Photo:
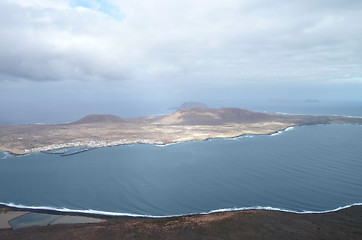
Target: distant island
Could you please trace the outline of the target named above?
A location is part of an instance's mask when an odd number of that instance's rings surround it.
[[[88,148],[102,147],[138,143],[162,145],[172,143],[190,141],[199,141],[214,138],[231,138],[249,134],[271,134],[295,126],[323,124],[362,124],[362,118],[358,117],[338,116],[306,115],[279,114],[273,113],[254,112],[238,108],[228,108],[214,109],[198,103],[186,103],[174,113],[169,115],[124,119],[114,115],[96,114],[88,115],[77,121],[65,124],[23,125],[0,125],[0,150],[16,154],[23,154],[46,151],[70,147],[84,146]]]
[[[182,104],[181,107],[177,108],[180,109],[186,109],[201,108],[208,108],[208,106],[206,104],[197,102],[186,102]]]

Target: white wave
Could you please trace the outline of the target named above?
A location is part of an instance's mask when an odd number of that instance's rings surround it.
[[[237,138],[251,138],[255,136],[256,135],[249,134],[245,134],[247,135],[243,135]]]
[[[238,140],[244,138],[252,138],[256,136],[255,134],[245,134],[243,135],[242,135],[234,137],[226,138],[221,138],[224,140]]]
[[[254,210],[263,210],[276,211],[292,213],[301,214],[316,214],[334,212],[345,209],[355,206],[362,206],[362,203],[354,203],[349,205],[348,205],[329,210],[319,211],[312,211],[308,210],[298,211],[290,210],[281,208],[277,208],[268,206],[265,207],[261,206],[245,207],[235,208],[231,208],[219,209],[201,213],[202,214],[207,214],[225,212],[237,211]]]
[[[293,125],[292,127],[288,127],[283,130],[278,131],[269,135],[270,136],[274,136],[282,134],[284,132],[286,132],[294,129]]]
[[[223,140],[229,141],[233,141],[238,140],[239,137],[231,137],[229,138],[224,138]]]
[[[294,127],[292,125],[291,127],[287,127],[284,131],[289,131],[294,129]]]
[[[194,140],[178,141],[170,143],[154,144],[153,145],[160,147],[165,147],[178,144],[193,143],[202,142],[215,140],[216,139],[220,139],[216,137],[214,138],[208,138],[204,140]]]
[[[178,144],[182,143],[180,142],[174,142],[172,143],[158,144],[154,145],[160,147],[165,147]]]
[[[274,136],[279,135],[283,132],[282,131],[278,131],[276,132],[269,135],[270,136]]]
[[[112,212],[97,210],[90,209],[86,210],[71,209],[63,207],[64,208],[59,208],[44,206],[30,206],[19,204],[10,203],[6,203],[0,202],[0,205],[4,205],[10,207],[23,209],[36,210],[47,210],[60,212],[65,213],[79,213],[92,214],[110,216],[120,216],[141,217],[148,217],[157,218],[166,217],[164,216],[158,216],[146,215],[138,214],[126,213]]]
[[[28,206],[20,204],[6,203],[0,202],[0,205],[4,205],[10,207],[24,209],[43,210],[47,210],[65,213],[77,213],[88,214],[109,216],[122,217],[136,217],[157,218],[178,217],[182,216],[199,215],[205,215],[215,213],[252,210],[263,210],[285,212],[289,213],[304,214],[316,214],[334,212],[345,209],[355,206],[362,206],[362,203],[355,203],[333,209],[329,210],[319,211],[308,211],[310,210],[297,211],[280,208],[277,208],[269,206],[264,207],[262,206],[244,207],[226,208],[213,210],[206,212],[200,212],[202,213],[195,212],[183,214],[169,215],[153,215],[141,214],[127,213],[113,212],[98,210],[89,209],[87,210],[81,210],[65,208],[58,208],[43,206]]]

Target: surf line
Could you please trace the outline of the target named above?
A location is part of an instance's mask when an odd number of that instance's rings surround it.
[[[307,211],[309,210],[297,211],[267,206],[266,207],[260,206],[247,207],[218,209],[205,212],[197,212],[181,214],[169,215],[156,215],[140,214],[130,213],[110,212],[106,211],[89,209],[87,210],[80,210],[64,208],[58,208],[42,206],[29,206],[18,204],[10,203],[6,203],[0,202],[0,205],[7,206],[7,207],[16,208],[20,210],[38,210],[51,213],[74,214],[93,216],[116,217],[132,217],[155,218],[162,218],[177,217],[199,215],[204,215],[216,213],[241,211],[256,210],[278,211],[281,212],[301,214],[320,214],[325,213],[334,212],[345,209],[355,206],[362,206],[362,202],[360,203],[355,203],[329,210],[315,211]]]

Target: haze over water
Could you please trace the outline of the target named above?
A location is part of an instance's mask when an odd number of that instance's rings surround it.
[[[133,105],[128,102],[120,102],[106,103],[102,102],[82,104],[76,102],[71,104],[72,107],[59,105],[42,106],[42,110],[32,111],[30,106],[15,106],[5,114],[0,116],[0,124],[18,124],[41,123],[63,123],[76,121],[89,114],[96,113],[104,113],[116,115],[122,118],[133,118],[172,113],[175,112],[182,102],[178,101],[149,103],[146,99]],[[300,102],[273,102],[249,100],[247,101],[222,101],[208,99],[210,100],[204,102],[211,108],[234,107],[246,109],[252,111],[279,112],[295,114],[316,114],[337,115],[362,116],[362,102],[318,102],[314,103]],[[19,109],[25,109],[24,111],[19,112]]]
[[[223,209],[242,208],[269,207],[299,212],[308,211],[326,211],[353,204],[362,202],[362,149],[360,145],[362,141],[362,126],[352,125],[319,125],[313,126],[296,127],[288,131],[270,136],[246,136],[235,139],[214,139],[210,141],[181,143],[165,146],[143,145],[139,144],[98,149],[66,157],[41,153],[18,157],[11,156],[1,153],[0,166],[0,186],[2,190],[0,202],[24,206],[60,209],[64,208],[74,210],[88,212],[100,211],[106,213],[133,215],[161,216],[180,215],[206,212]]]

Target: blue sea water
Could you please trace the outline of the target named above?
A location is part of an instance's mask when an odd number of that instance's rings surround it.
[[[97,149],[66,157],[41,153],[19,156],[13,156],[0,151],[0,203],[15,206],[118,215],[169,216],[253,208],[281,209],[296,212],[319,212],[328,211],[342,207],[362,203],[362,126],[354,125],[318,125],[298,127],[273,135],[250,135],[232,139],[213,139],[209,141],[180,143],[164,146],[137,144]]]

